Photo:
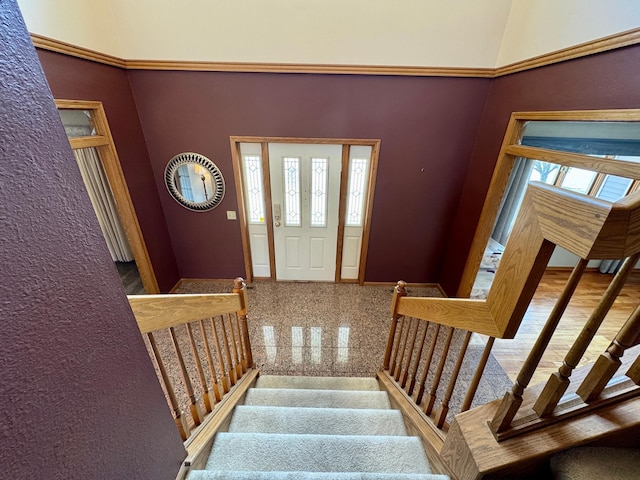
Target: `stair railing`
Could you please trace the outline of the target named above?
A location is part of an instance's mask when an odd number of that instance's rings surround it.
[[[205,420],[242,379],[252,371],[253,362],[247,322],[247,299],[246,286],[242,278],[237,278],[234,283],[233,292],[225,294],[145,295],[127,296],[141,332],[147,341],[148,349],[155,365],[159,380],[164,390],[177,427],[183,440],[188,441],[195,428],[201,426]]]
[[[608,402],[622,401],[639,394],[640,360],[636,359],[627,372],[628,380],[608,393],[606,384],[614,375],[623,352],[637,340],[640,333],[640,312],[635,311],[577,393],[586,400],[577,408],[573,397],[569,408],[563,396],[569,384],[569,377],[580,360],[632,269],[640,258],[640,193],[633,193],[614,204],[534,181],[529,187],[486,300],[408,297],[405,282],[397,282],[391,308],[391,327],[380,378],[383,385],[401,392],[400,397],[413,407],[403,409],[419,417],[430,429],[432,449],[437,455],[442,447],[449,425],[446,418],[470,408],[489,356],[495,338],[513,338],[533,296],[555,246],[559,245],[580,257],[578,262],[510,391],[506,393],[493,418],[486,418],[497,441],[547,425],[565,415],[575,415],[583,408],[597,408],[596,397]],[[516,417],[523,402],[523,395],[590,259],[627,258],[568,353],[562,366],[552,377],[535,402],[535,420],[531,420],[529,410]],[[456,388],[466,388],[465,400],[451,413],[451,398],[457,384],[473,332],[488,335],[488,339],[471,381]]]

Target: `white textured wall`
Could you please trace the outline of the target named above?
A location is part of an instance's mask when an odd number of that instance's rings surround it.
[[[494,68],[634,28],[640,27],[640,0],[457,0],[446,2],[438,0],[247,0],[18,0],[30,32],[127,59],[278,63],[376,65]]]
[[[34,33],[107,54],[122,58],[125,54],[121,47],[120,39],[109,0],[17,0],[29,32]]]
[[[183,2],[168,0],[141,1],[111,0],[121,33],[126,57],[132,59],[174,59],[222,61],[299,63],[493,67],[496,61],[511,0],[457,0],[453,3],[436,0],[303,0],[197,0],[190,3],[194,8],[186,9]]]
[[[625,31],[640,27],[640,0],[513,0],[500,51],[497,66],[502,66]]]

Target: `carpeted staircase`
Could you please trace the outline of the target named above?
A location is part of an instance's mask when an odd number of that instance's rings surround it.
[[[432,474],[420,440],[407,435],[401,413],[391,409],[387,393],[379,390],[377,381],[372,378],[351,378],[260,376],[255,387],[248,391],[244,404],[235,409],[228,432],[217,434],[205,470],[191,471],[187,480],[247,479],[264,480],[296,479],[381,480],[446,480],[446,476]]]

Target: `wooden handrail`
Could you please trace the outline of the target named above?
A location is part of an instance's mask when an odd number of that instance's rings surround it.
[[[584,259],[624,258],[640,250],[640,192],[634,193],[613,204],[605,201],[538,182],[531,182],[486,300],[450,298],[423,298],[401,297],[394,300],[396,306],[393,315],[403,315],[500,338],[513,338],[545,269],[555,246],[559,245]]]
[[[237,278],[234,283],[233,293],[221,294],[128,296],[140,332],[148,337],[150,353],[157,366],[159,380],[164,386],[175,421],[183,440],[187,441],[191,434],[190,427],[199,427],[210,415],[216,415],[219,406],[234,385],[238,383],[253,370],[253,363],[247,321],[247,301],[246,286],[242,278]],[[191,417],[187,419],[182,410],[186,407]],[[174,356],[170,355],[167,350],[173,350]],[[218,361],[215,365],[213,350]],[[206,361],[208,372],[203,366]]]
[[[406,296],[405,282],[398,282],[392,303],[390,333],[382,372],[415,406],[434,429],[448,431],[453,412],[450,406],[473,332],[488,335],[488,340],[470,385],[459,386],[468,389],[460,413],[471,406],[495,338],[513,338],[529,305],[555,246],[561,246],[579,256],[579,261],[526,360],[513,387],[498,404],[493,417],[483,420],[498,441],[548,425],[562,416],[579,414],[581,408],[594,408],[639,394],[633,387],[605,389],[607,382],[614,374],[623,351],[638,337],[640,308],[602,357],[592,379],[585,383],[583,396],[588,400],[603,395],[594,405],[579,405],[562,397],[569,384],[569,376],[579,361],[631,269],[640,258],[640,192],[632,194],[615,203],[608,202],[534,181],[527,191],[486,300],[446,298],[416,298]],[[590,259],[615,259],[624,257],[628,259],[605,294],[601,303],[586,323],[583,331],[565,359],[565,363],[528,411],[522,412],[523,395],[549,343]],[[640,361],[635,361],[626,375],[637,384],[640,379]],[[465,336],[461,343],[456,341],[456,353],[452,347],[459,334]],[[441,327],[448,327],[446,339],[442,339]],[[429,325],[434,325],[428,338]]]
[[[129,295],[128,299],[140,330],[143,334],[152,331],[172,327],[207,318],[239,311],[242,307],[239,295],[231,294],[194,294],[142,295]]]

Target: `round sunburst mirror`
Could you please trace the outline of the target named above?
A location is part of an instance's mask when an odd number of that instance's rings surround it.
[[[205,211],[210,210],[218,206],[224,197],[225,189],[224,179],[218,167],[208,158],[198,153],[186,152],[175,156],[167,163],[164,176],[165,184],[171,196],[180,204],[189,210],[198,211]]]

